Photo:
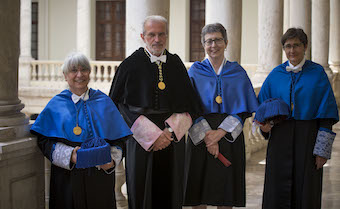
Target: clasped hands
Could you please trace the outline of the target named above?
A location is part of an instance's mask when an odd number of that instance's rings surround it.
[[[152,150],[154,151],[158,151],[164,149],[170,145],[173,140],[172,135],[173,134],[169,132],[168,128],[165,128],[162,133],[157,139],[154,143],[153,146]]]
[[[82,147],[77,146],[73,149],[71,157],[71,162],[75,164],[76,164],[77,160],[77,151]],[[115,162],[111,159],[111,162],[104,164],[99,166],[101,169],[106,170],[113,168],[115,166]]]
[[[211,130],[207,131],[205,137],[204,136],[204,141],[206,145],[208,152],[214,156],[216,158],[218,157],[219,151],[219,147],[218,142],[221,138],[225,136],[227,132],[222,129],[218,128],[220,129],[215,130]]]

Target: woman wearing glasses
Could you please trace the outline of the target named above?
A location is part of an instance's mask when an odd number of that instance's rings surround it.
[[[280,65],[273,69],[264,82],[259,95],[259,102],[261,103],[270,98],[279,98],[285,101],[290,107],[290,117],[282,122],[273,126],[267,124],[260,127],[265,138],[269,139],[266,161],[266,169],[263,202],[263,209],[269,209],[277,208],[288,209],[296,208],[303,209],[321,209],[322,180],[323,166],[331,156],[332,144],[336,134],[332,132],[332,126],[339,120],[337,107],[331,86],[328,78],[322,66],[309,60],[305,60],[305,51],[307,50],[308,42],[307,36],[302,29],[290,28],[281,38],[283,49],[286,54],[288,61]]]
[[[188,151],[188,177],[185,202],[185,206],[194,206],[195,209],[201,208],[205,208],[209,205],[218,206],[219,209],[245,206],[245,149],[244,138],[242,130],[244,121],[257,109],[258,103],[251,83],[244,69],[236,62],[227,61],[224,56],[224,52],[227,47],[228,41],[225,28],[219,23],[206,25],[202,30],[201,37],[202,44],[208,57],[201,62],[195,62],[189,70],[189,75],[193,85],[200,98],[205,113],[198,119],[189,131],[190,140],[187,145]],[[218,155],[222,155],[230,161],[230,163],[223,164]]]
[[[114,191],[115,179],[115,167],[121,162],[125,148],[125,141],[128,136],[132,134],[113,102],[109,97],[100,91],[88,88],[88,84],[90,80],[91,67],[88,59],[82,53],[71,53],[66,59],[62,67],[65,79],[70,87],[51,99],[51,100],[40,114],[31,129],[32,134],[37,135],[38,141],[38,145],[45,157],[51,161],[50,195],[49,204],[49,209],[94,209],[98,208],[105,209],[111,209],[116,208],[116,204]],[[85,145],[90,145],[90,149],[86,149]]]

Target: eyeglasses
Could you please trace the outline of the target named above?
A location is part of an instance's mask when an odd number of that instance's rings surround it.
[[[159,33],[152,33],[152,32],[147,34],[144,36],[148,36],[146,37],[153,39],[157,36],[159,37],[157,38],[161,38],[159,39],[164,38],[168,35],[167,34],[163,32]]]
[[[79,69],[75,68],[73,68],[69,70],[69,73],[76,74],[79,72],[83,73],[81,74],[86,74],[90,72],[90,70],[89,69],[77,68]]]
[[[212,46],[212,45],[214,41],[216,45],[222,45],[224,43],[224,39],[222,38],[218,38],[216,39],[209,39],[204,41],[204,45],[207,46]]]
[[[290,44],[284,45],[283,48],[289,50],[293,48],[294,49],[301,47],[303,44],[301,43],[296,43],[292,45]]]

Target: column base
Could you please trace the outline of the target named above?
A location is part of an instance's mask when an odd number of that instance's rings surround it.
[[[20,103],[19,104],[9,105],[0,105],[0,127],[6,127],[23,125],[28,124],[29,121],[27,116],[23,113],[19,112],[24,108],[24,104]]]

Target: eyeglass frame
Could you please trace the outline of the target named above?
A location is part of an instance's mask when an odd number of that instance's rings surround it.
[[[284,51],[285,49],[290,50],[291,49],[295,50],[295,49],[300,47],[304,45],[302,42],[300,43],[294,43],[293,45],[289,44],[283,46]]]
[[[217,38],[215,39],[208,39],[204,41],[204,45],[207,46],[212,46],[214,42],[216,45],[222,45],[223,41],[224,43],[224,38]],[[209,43],[210,42],[212,43]]]

